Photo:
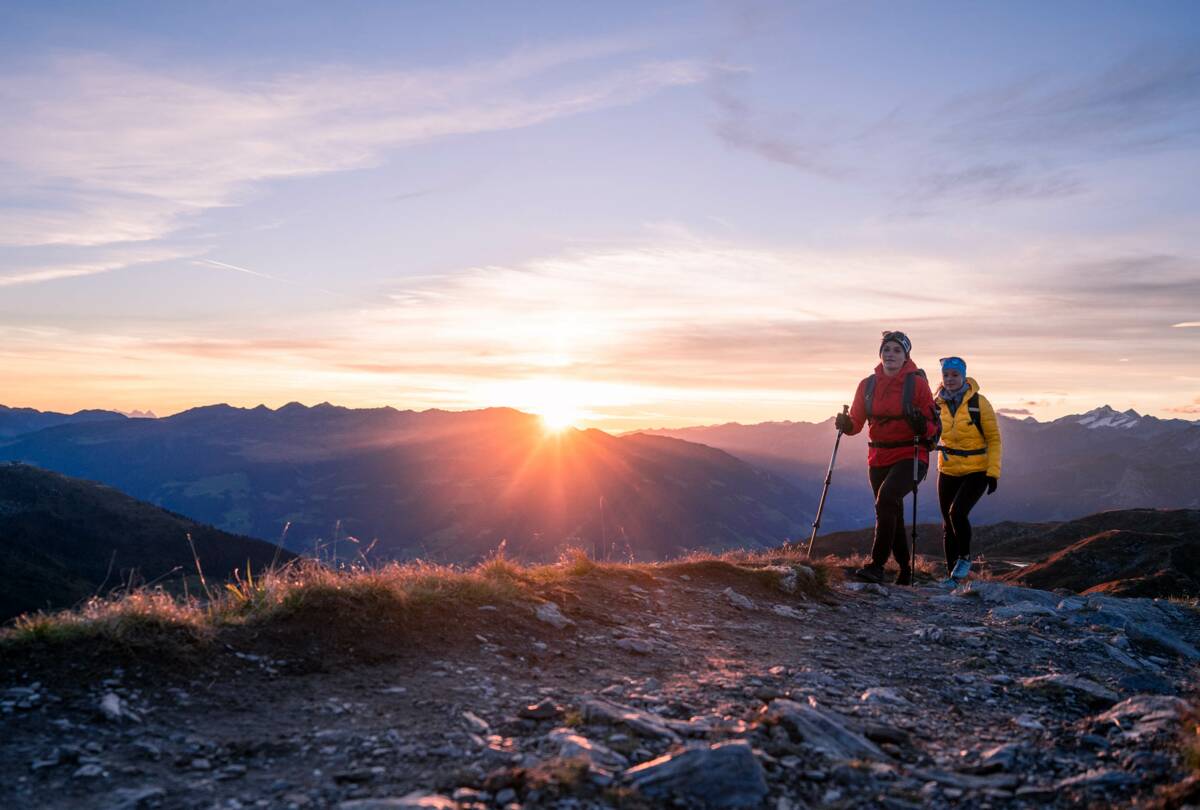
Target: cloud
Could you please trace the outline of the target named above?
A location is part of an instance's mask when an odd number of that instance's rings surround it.
[[[1200,414],[1200,397],[1196,397],[1191,403],[1180,406],[1176,406],[1165,408],[1168,412],[1186,415],[1196,415]]]
[[[28,264],[0,273],[0,287],[35,284],[70,278],[106,273],[139,265],[178,259],[190,255],[188,251],[160,246],[139,246],[106,251],[90,260],[55,264]]]
[[[924,213],[924,207],[964,201],[987,205],[1020,200],[1053,200],[1081,194],[1089,188],[1087,165],[1115,154],[1135,154],[1194,145],[1200,138],[1200,52],[1190,45],[1140,50],[1089,74],[1045,73],[1024,76],[1003,85],[987,87],[942,100],[914,96],[895,101],[885,110],[862,104],[857,114],[822,106],[819,95],[804,100],[803,113],[776,109],[753,92],[753,75],[746,71],[716,73],[707,86],[716,115],[711,129],[718,138],[731,147],[821,178],[853,183],[893,196],[909,213]]]
[[[0,111],[7,124],[0,131],[0,153],[7,164],[0,196],[10,207],[0,222],[0,245],[97,245],[163,238],[208,209],[241,203],[257,182],[375,166],[391,149],[445,137],[521,128],[564,117],[636,102],[666,89],[700,83],[711,69],[695,61],[635,60],[636,43],[609,40],[519,51],[495,61],[439,70],[371,71],[327,66],[249,82],[182,69],[162,71],[101,54],[59,56],[26,71],[0,77]]]
[[[989,203],[1020,199],[1051,199],[1068,197],[1080,193],[1084,187],[1082,180],[1071,172],[1059,169],[1043,175],[1018,161],[999,164],[976,164],[956,169],[936,170],[917,180],[914,194],[920,200],[951,197]]]
[[[1029,416],[1033,414],[1029,409],[1023,408],[1000,408],[995,410],[997,413],[1011,416]]]
[[[957,98],[942,108],[954,131],[963,142],[1015,144],[1067,150],[1076,153],[1085,148],[1126,151],[1153,150],[1195,142],[1200,134],[1186,119],[1200,113],[1200,55],[1192,43],[1141,48],[1091,74],[1072,80],[1048,74],[1028,76],[1012,84]]]
[[[1191,322],[1183,322],[1172,324],[1172,328],[1195,328],[1200,327],[1200,321],[1193,321]]]

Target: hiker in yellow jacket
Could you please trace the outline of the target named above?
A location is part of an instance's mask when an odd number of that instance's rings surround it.
[[[970,571],[971,526],[969,520],[970,511],[985,493],[992,494],[997,490],[1001,467],[1001,437],[995,413],[989,401],[979,393],[979,385],[974,379],[966,376],[966,364],[959,356],[940,359],[943,382],[937,393],[936,402],[940,409],[942,431],[939,452],[938,494],[943,521],[944,547],[949,575],[943,584],[956,585],[967,579]]]

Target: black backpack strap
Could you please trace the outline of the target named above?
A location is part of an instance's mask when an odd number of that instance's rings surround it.
[[[873,399],[876,383],[876,376],[872,374],[864,380],[864,393],[865,419],[869,421],[872,419],[872,411]]]
[[[984,435],[982,425],[981,411],[980,407],[979,394],[975,393],[970,398],[967,403],[968,413],[971,421],[982,436]]]

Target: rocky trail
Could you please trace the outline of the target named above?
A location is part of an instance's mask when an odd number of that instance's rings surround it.
[[[1163,799],[1188,776],[1179,748],[1199,656],[1200,626],[1193,608],[1164,601],[1068,596],[985,581],[955,591],[838,582],[820,599],[785,590],[796,576],[738,578],[699,566],[694,570],[599,572],[544,589],[538,604],[471,606],[419,639],[340,638],[332,647],[319,631],[304,642],[245,631],[187,665],[38,656],[0,663],[0,798],[9,807],[136,808],[439,808],[764,807],[971,807],[1186,806],[1198,798]]]

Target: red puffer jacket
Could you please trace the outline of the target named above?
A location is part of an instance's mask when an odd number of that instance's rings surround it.
[[[876,366],[874,374],[876,380],[872,403],[872,418],[868,434],[870,442],[904,442],[903,446],[891,448],[873,447],[869,448],[868,461],[869,467],[885,467],[913,457],[912,443],[914,434],[903,414],[903,394],[905,378],[910,374],[915,375],[912,404],[921,413],[926,415],[927,429],[923,439],[930,439],[937,435],[940,424],[938,410],[926,379],[918,373],[918,367],[909,358],[896,375],[889,377],[883,371],[882,363]],[[864,391],[866,383],[865,378],[858,386],[850,412],[853,428],[848,435],[860,433],[867,420]],[[929,452],[923,447],[918,450],[918,459],[928,465]]]

